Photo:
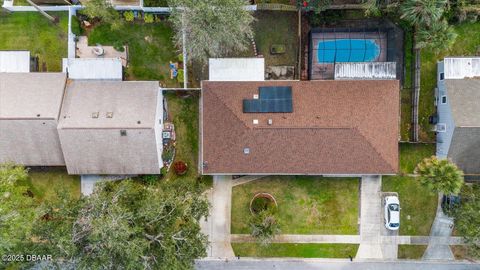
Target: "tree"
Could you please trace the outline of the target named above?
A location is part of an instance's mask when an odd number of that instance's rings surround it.
[[[272,210],[265,210],[253,215],[250,220],[251,235],[261,243],[259,244],[265,245],[269,244],[271,241],[280,231],[278,222]]]
[[[417,39],[416,48],[420,49],[425,48],[429,48],[433,50],[438,53],[443,50],[446,50],[452,46],[456,39],[457,35],[453,29],[448,24],[445,20],[441,20],[443,21],[434,22],[427,28],[419,29]]]
[[[120,29],[123,24],[120,14],[114,9],[110,1],[102,0],[90,0],[85,2],[84,8],[81,12],[90,18],[95,18],[100,20],[105,23],[110,24],[112,29],[116,30]]]
[[[254,20],[252,13],[243,7],[248,4],[248,0],[169,0],[169,4],[172,8],[170,19],[176,32],[174,39],[176,44],[179,48],[183,48],[183,38],[185,33],[186,47],[188,57],[187,61],[197,61],[203,64],[211,57],[224,57],[230,55],[231,53],[245,51],[250,43],[248,38],[253,36],[251,25]]]
[[[468,251],[469,255],[476,258],[480,258],[480,185],[478,184],[466,186],[462,191],[460,207],[454,210],[455,223],[455,227],[458,233],[463,236],[468,246]]]
[[[333,0],[297,0],[297,6],[298,8],[302,8],[307,11],[312,11],[318,14],[321,12],[326,10],[331,4]]]
[[[405,20],[412,25],[419,27],[429,26],[433,23],[440,20],[444,12],[446,0],[406,0],[400,7],[401,14],[400,18]]]
[[[29,194],[28,189],[25,183],[28,177],[27,171],[24,167],[11,164],[0,164],[0,250],[0,254],[15,254],[16,251],[21,251],[23,245],[30,240],[30,235],[36,216],[35,207],[35,203],[33,199]]]
[[[69,199],[61,200],[53,207],[46,207],[51,217],[45,219],[38,232],[39,246],[43,248],[50,247],[49,252],[58,258],[64,258],[67,263],[74,264],[76,268],[86,269],[190,269],[193,265],[193,260],[206,255],[207,238],[200,231],[199,220],[208,214],[208,201],[202,196],[199,188],[185,182],[161,182],[156,186],[145,186],[130,179],[119,182],[106,182],[98,184],[93,194],[89,197],[78,201],[78,205],[72,204]],[[63,210],[54,210],[61,206]]]
[[[419,174],[419,178],[420,182],[434,192],[441,192],[448,195],[451,194],[458,194],[460,191],[464,181],[463,172],[453,163],[447,159],[439,159],[435,156],[429,157],[431,158],[426,158],[421,162],[417,166],[415,170],[415,174]]]

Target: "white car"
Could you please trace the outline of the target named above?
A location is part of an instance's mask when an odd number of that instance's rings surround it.
[[[397,196],[386,196],[384,201],[385,203],[385,227],[390,230],[397,230],[399,229],[400,221],[400,206],[399,201]]]

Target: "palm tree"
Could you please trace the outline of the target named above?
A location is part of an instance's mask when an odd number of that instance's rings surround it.
[[[455,32],[452,27],[450,27],[446,21],[442,19],[442,21],[432,23],[429,28],[423,28],[418,31],[417,36],[417,41],[415,45],[416,49],[429,48],[433,49],[437,53],[441,51],[449,49],[453,44],[458,36]]]
[[[401,5],[400,10],[401,14],[400,18],[405,20],[416,27],[429,26],[433,23],[440,20],[443,14],[446,3],[446,0],[407,0]]]
[[[463,171],[458,168],[454,163],[447,159],[439,159],[435,156],[429,157],[431,158],[426,158],[416,166],[415,173],[419,175],[419,179],[422,184],[428,187],[431,191],[436,192],[441,192],[444,194],[457,194],[459,193],[464,182],[464,178]]]

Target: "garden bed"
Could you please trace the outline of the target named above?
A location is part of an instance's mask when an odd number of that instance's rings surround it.
[[[251,215],[249,208],[252,197],[259,192],[266,192],[274,196],[278,206],[276,213],[282,234],[358,234],[358,216],[359,182],[358,178],[332,178],[297,176],[270,176],[249,183],[234,187],[232,193],[231,232],[235,234],[250,234],[248,220]]]

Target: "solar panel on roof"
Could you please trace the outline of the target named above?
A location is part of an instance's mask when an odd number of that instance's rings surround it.
[[[259,99],[243,99],[243,113],[288,113],[293,112],[292,95],[290,86],[277,86],[273,87],[259,87]]]

